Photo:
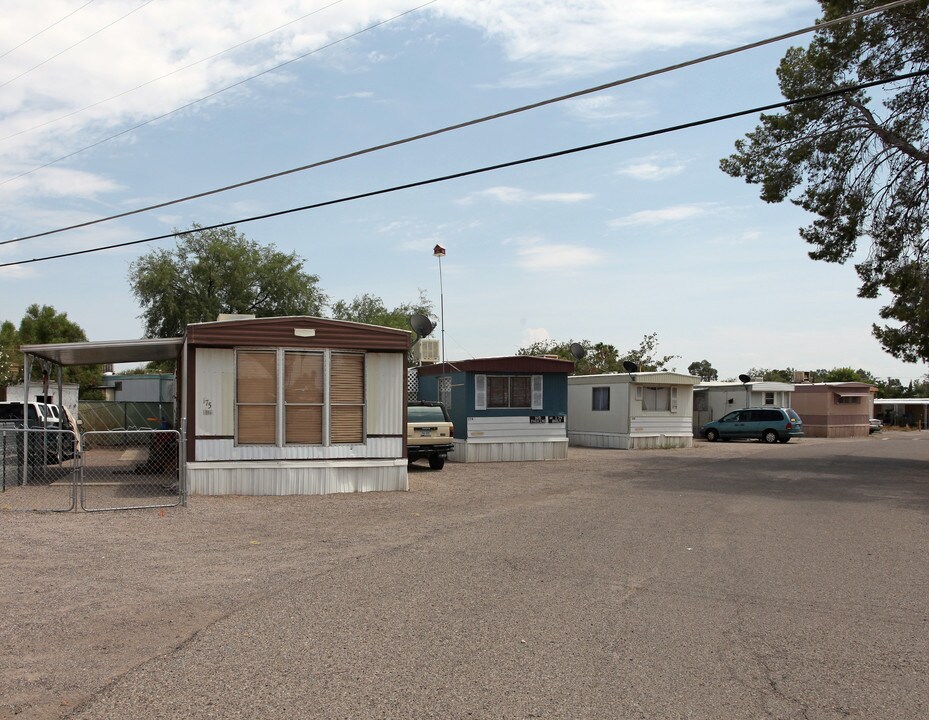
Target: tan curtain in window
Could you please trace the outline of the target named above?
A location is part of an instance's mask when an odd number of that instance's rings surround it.
[[[276,440],[276,404],[277,394],[276,353],[265,351],[243,351],[236,354],[236,425],[238,442],[244,444],[274,444]]]
[[[364,398],[364,355],[333,353],[331,357],[330,392],[330,443],[364,443],[363,430]]]
[[[285,443],[290,444],[322,444],[323,440],[322,424],[324,395],[324,370],[323,355],[318,353],[286,352],[285,357]]]

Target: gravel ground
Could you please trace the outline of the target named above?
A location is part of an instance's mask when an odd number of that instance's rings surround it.
[[[849,441],[811,440],[769,447],[756,442],[699,444],[689,450],[629,452],[572,448],[567,462],[448,465],[440,472],[411,467],[409,492],[286,498],[192,497],[188,508],[68,515],[1,513],[0,718],[299,718],[636,717],[917,718],[929,716],[929,570],[925,561],[929,548],[929,434],[888,434]]]

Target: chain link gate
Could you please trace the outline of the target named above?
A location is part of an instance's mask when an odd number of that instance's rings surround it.
[[[81,435],[82,450],[79,466],[80,505],[82,510],[90,512],[99,511],[171,507],[186,503],[186,489],[182,469],[182,434],[176,430],[112,430],[86,432]]]
[[[73,431],[55,429],[10,427],[0,426],[0,511],[49,512],[67,512],[75,509],[76,499],[75,467],[80,447],[79,440]]]

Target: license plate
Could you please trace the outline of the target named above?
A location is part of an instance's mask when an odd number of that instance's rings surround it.
[[[423,437],[431,437],[431,430],[427,429],[421,429],[420,432],[420,436]]]

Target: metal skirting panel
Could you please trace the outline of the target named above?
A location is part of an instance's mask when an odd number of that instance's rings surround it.
[[[323,461],[337,459],[390,458],[403,458],[403,437],[394,438],[368,438],[365,445],[303,446],[299,445],[282,447],[272,446],[244,445],[236,446],[232,438],[198,438],[195,443],[196,461],[201,462],[303,460]]]
[[[602,433],[582,433],[568,432],[570,445],[587,447],[619,449],[655,449],[688,448],[693,447],[693,439],[692,434],[675,434],[637,435]]]
[[[317,495],[380,491],[408,491],[407,459],[397,460],[367,461],[362,463],[341,462],[323,463],[254,462],[250,463],[187,463],[188,486],[190,495],[243,495],[256,496]]]
[[[804,421],[803,426],[804,435],[808,437],[831,438],[862,437],[867,437],[870,432],[869,425],[811,425]]]
[[[563,460],[567,458],[568,441],[566,437],[554,440],[514,442],[510,441],[479,442],[456,440],[454,452],[448,455],[448,461],[469,463],[486,462],[511,462],[557,460]]]

